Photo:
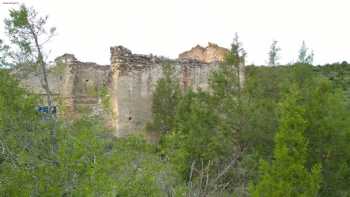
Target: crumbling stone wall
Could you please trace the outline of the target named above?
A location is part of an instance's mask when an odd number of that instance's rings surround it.
[[[55,65],[49,70],[49,82],[52,92],[57,96],[56,103],[60,112],[62,117],[71,118],[78,117],[83,114],[96,115],[104,120],[107,126],[113,128],[115,136],[120,137],[126,136],[133,133],[141,132],[145,129],[146,123],[152,120],[152,96],[157,82],[163,75],[163,66],[167,64],[173,66],[182,88],[189,88],[207,90],[210,73],[217,68],[218,62],[223,60],[228,50],[211,43],[210,42],[208,47],[202,47],[198,46],[187,52],[180,54],[178,59],[174,60],[150,55],[144,55],[134,54],[129,50],[122,46],[111,47],[111,65],[104,66],[93,63],[86,63],[78,61],[72,54],[66,54],[55,59]],[[22,84],[37,94],[45,94],[40,84],[40,77],[36,75],[31,75],[22,80]]]
[[[151,114],[152,93],[156,82],[161,76],[162,72],[162,63],[160,59],[152,56],[136,55],[132,54],[131,51],[121,46],[111,48],[111,58],[112,80],[111,89],[112,93],[113,119],[115,120],[116,136],[120,137],[128,135],[128,134],[141,131],[144,127],[146,122],[150,120]]]
[[[186,51],[184,52],[179,55],[179,59],[185,59],[198,60],[198,61],[206,63],[219,62],[223,61],[228,52],[229,52],[228,49],[221,47],[216,44],[209,42],[207,47],[203,47],[199,45],[196,46],[191,49],[192,50]]]
[[[199,61],[195,59],[186,58],[186,59],[171,60],[150,55],[151,56],[132,54],[131,51],[121,46],[111,48],[112,85],[111,85],[113,108],[113,119],[115,120],[116,136],[120,137],[128,135],[132,133],[143,131],[147,122],[151,120],[152,116],[151,110],[152,102],[152,97],[157,81],[162,77],[163,73],[162,69],[165,64],[169,64],[175,67],[175,71],[183,88],[191,87],[195,89],[200,88],[206,90],[208,87],[208,80],[210,72],[216,68],[217,62],[208,63]]]
[[[104,66],[98,65],[94,63],[86,63],[78,61],[72,54],[65,54],[55,59],[55,64],[51,66],[48,73],[48,77],[50,89],[54,97],[54,104],[58,106],[58,112],[61,117],[72,118],[79,116],[84,113],[91,115],[101,115],[104,119],[107,110],[102,106],[100,93],[103,88],[107,88],[110,70],[110,65]],[[35,94],[42,95],[42,104],[45,105],[46,101],[45,96],[46,92],[42,88],[40,83],[41,77],[39,74],[31,73],[24,78],[21,78],[21,84]]]

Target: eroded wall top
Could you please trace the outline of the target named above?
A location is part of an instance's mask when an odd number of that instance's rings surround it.
[[[65,54],[57,58],[55,66],[51,67],[49,72],[50,86],[53,92],[61,98],[61,109],[65,108],[66,113],[65,118],[68,114],[77,115],[86,112],[97,115],[105,120],[109,126],[115,130],[115,135],[121,137],[138,132],[143,131],[147,122],[152,121],[152,114],[151,110],[153,93],[158,80],[163,77],[163,66],[168,63],[175,68],[175,74],[179,81],[180,85],[183,89],[189,88],[206,90],[208,87],[208,80],[211,72],[217,68],[217,63],[223,60],[228,52],[228,50],[210,42],[207,47],[196,46],[190,50],[180,54],[178,59],[171,59],[150,55],[133,54],[130,50],[122,46],[111,47],[111,65],[102,66],[95,63],[81,62],[71,54]],[[33,88],[38,93],[43,93],[40,83],[40,77],[36,75],[22,81],[27,85]]]
[[[163,69],[165,64],[170,64],[174,69],[174,75],[178,80],[183,89],[189,88],[207,90],[208,88],[208,81],[211,71],[215,70],[218,62],[223,60],[228,50],[211,43],[206,47],[196,47],[189,51],[182,54],[179,59],[174,60],[150,55],[144,55],[134,54],[129,50],[122,46],[111,47],[111,74],[112,78],[111,83],[111,97],[114,123],[116,136],[121,137],[135,133],[144,131],[146,126],[152,119],[152,97],[158,80],[163,77]]]
[[[221,47],[216,44],[212,43],[209,42],[207,47],[203,47],[199,45],[196,46],[191,49],[192,50],[186,51],[184,52],[179,55],[179,59],[187,59],[198,60],[198,61],[206,63],[219,62],[223,61],[228,52],[229,52],[228,49]]]

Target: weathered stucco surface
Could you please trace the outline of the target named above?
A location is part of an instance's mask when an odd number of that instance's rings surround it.
[[[202,47],[198,46],[189,51],[180,54],[178,59],[174,60],[159,57],[151,55],[142,55],[134,54],[129,50],[122,46],[111,47],[111,65],[104,66],[93,63],[86,63],[78,61],[73,55],[67,54],[57,58],[55,66],[50,69],[50,86],[54,94],[56,94],[60,112],[66,117],[75,117],[83,114],[96,115],[105,120],[107,126],[113,128],[117,137],[122,137],[133,133],[142,132],[147,122],[151,120],[152,116],[151,110],[152,102],[152,95],[157,82],[163,75],[162,69],[165,64],[169,64],[173,66],[182,88],[192,87],[195,89],[200,88],[204,90],[208,89],[208,80],[210,73],[217,68],[218,62],[223,60],[228,50],[211,43],[210,42],[208,47]],[[44,93],[40,86],[40,77],[32,75],[22,82],[27,87],[31,89],[37,94]]]

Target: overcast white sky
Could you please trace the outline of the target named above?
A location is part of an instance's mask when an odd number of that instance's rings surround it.
[[[306,41],[307,46],[313,49],[315,54],[315,63],[320,64],[345,60],[350,62],[350,0],[344,0],[97,0],[0,0],[0,38],[5,38],[3,20],[8,14],[8,9],[17,7],[19,5],[8,5],[3,2],[13,2],[24,3],[37,9],[40,13],[48,15],[50,23],[57,28],[58,34],[48,47],[52,50],[50,57],[51,59],[64,53],[72,53],[82,61],[92,61],[102,64],[109,64],[109,46],[122,45],[136,53],[161,55],[174,58],[180,53],[198,44],[205,46],[209,40],[229,49],[234,33],[238,32],[244,47],[248,53],[248,63],[265,64],[267,59],[267,53],[272,40],[278,40],[281,48],[281,63],[287,63],[296,59],[302,40]]]

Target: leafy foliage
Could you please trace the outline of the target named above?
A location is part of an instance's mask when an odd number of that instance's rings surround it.
[[[57,152],[50,151],[50,121],[46,121],[35,109],[37,98],[30,95],[24,90],[18,87],[18,82],[11,77],[6,71],[0,71],[0,175],[2,179],[0,183],[0,194],[7,196],[128,196],[163,196],[174,191],[175,185],[178,185],[177,174],[155,154],[155,146],[146,143],[142,138],[136,136],[117,140],[108,134],[97,120],[86,117],[72,123],[66,122],[58,122],[57,142],[59,147]]]
[[[163,71],[164,77],[160,79],[157,83],[153,96],[152,113],[153,111],[153,122],[147,126],[149,131],[164,133],[169,132],[173,128],[176,109],[177,104],[180,97],[181,97],[181,93],[178,80],[175,77],[175,72],[174,68],[169,64],[163,66]]]
[[[10,50],[9,46],[4,43],[3,40],[0,39],[0,68],[6,68],[11,67],[10,58],[9,59],[10,54]]]
[[[290,93],[280,105],[281,111],[280,125],[275,137],[274,159],[270,166],[266,161],[262,161],[260,167],[260,180],[256,186],[251,187],[252,196],[317,196],[320,183],[320,167],[316,165],[312,167],[311,173],[310,171],[309,173],[305,166],[308,155],[307,154],[307,142],[304,136],[304,131],[307,127],[307,123],[304,118],[305,110],[298,104],[300,97],[297,89],[292,88]]]
[[[239,196],[248,196],[248,181],[259,181],[259,171],[264,171],[262,175],[279,176],[276,164],[276,136],[291,137],[295,135],[280,133],[286,113],[281,113],[279,103],[288,102],[284,99],[291,97],[288,106],[297,111],[302,119],[296,121],[295,125],[301,128],[302,135],[296,135],[294,140],[301,140],[299,144],[305,143],[301,148],[302,160],[294,159],[291,163],[291,169],[297,166],[297,174],[303,177],[310,173],[309,182],[315,185],[307,185],[304,181],[288,183],[288,176],[292,176],[293,170],[286,174],[286,188],[301,187],[296,185],[305,183],[307,188],[312,189],[311,193],[323,196],[333,196],[346,195],[350,192],[346,188],[348,173],[349,160],[347,144],[349,133],[349,110],[347,100],[343,93],[342,87],[346,87],[333,80],[327,79],[329,71],[325,72],[322,67],[316,68],[310,65],[298,64],[288,66],[270,67],[248,67],[246,85],[242,92],[238,87],[237,70],[229,64],[223,64],[213,75],[210,82],[210,92],[188,90],[180,98],[175,110],[174,123],[170,133],[163,134],[160,146],[160,153],[172,163],[176,169],[191,186],[187,188],[189,193],[196,195],[203,194],[222,195],[229,190]],[[207,173],[210,178],[207,185],[199,184],[203,181],[203,174]],[[230,169],[213,184],[213,180],[225,170],[222,169]],[[218,189],[223,184],[227,184],[224,190]],[[261,158],[265,161],[258,168]],[[274,182],[281,182],[277,178]],[[291,156],[287,153],[284,157]],[[267,165],[272,161],[272,166]],[[318,177],[323,177],[321,182]],[[310,169],[314,169],[311,174]],[[318,166],[322,166],[322,170]],[[308,193],[304,195],[312,195]]]
[[[38,100],[36,96],[26,92],[5,68],[0,71],[0,193],[5,196],[350,196],[350,144],[350,65],[345,62],[316,67],[311,65],[314,57],[303,41],[297,64],[277,67],[280,48],[274,40],[269,51],[269,63],[275,67],[265,67],[245,66],[246,53],[236,35],[226,59],[210,77],[208,90],[180,89],[176,71],[172,65],[164,65],[163,70],[163,77],[158,81],[153,95],[152,116],[153,120],[147,127],[147,131],[160,133],[160,140],[158,144],[149,144],[141,136],[131,136],[116,140],[98,119],[83,116],[78,120],[71,121],[63,120],[52,121],[35,110]],[[0,67],[26,68],[25,71],[47,72],[44,59],[43,44],[54,35],[55,29],[47,29],[47,17],[40,17],[34,9],[21,6],[20,9],[10,11],[10,16],[6,21],[6,29],[11,42],[11,48],[0,40]],[[98,91],[92,85],[88,92],[101,98],[106,113],[111,104],[107,89],[103,88]],[[51,151],[53,133],[58,149]],[[48,84],[44,84],[43,88],[50,92]]]
[[[10,10],[10,14],[9,18],[5,19],[6,31],[8,35],[11,42],[17,50],[13,52],[13,61],[15,61],[15,64],[24,66],[27,65],[35,65],[38,61],[38,56],[43,55],[41,50],[44,44],[54,36],[55,28],[46,29],[48,28],[46,27],[48,16],[41,17],[35,9],[26,7],[25,5],[21,5],[20,9],[14,9]]]

